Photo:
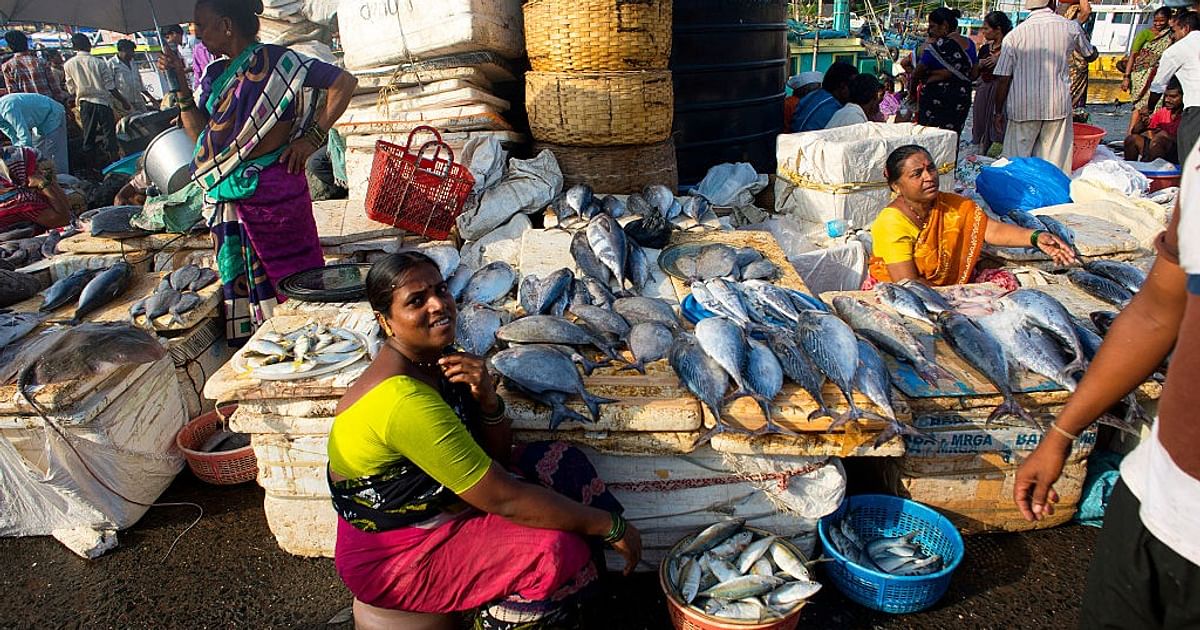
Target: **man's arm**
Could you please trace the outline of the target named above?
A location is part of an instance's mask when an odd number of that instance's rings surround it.
[[[1086,18],[1081,18],[1079,22],[1074,22],[1075,38],[1075,46],[1080,55],[1084,57],[1087,62],[1091,62],[1098,58],[1099,54],[1098,50],[1094,47],[1080,23],[1086,21]],[[1090,6],[1087,13],[1090,15]],[[1081,16],[1083,15],[1081,3]]]
[[[1170,80],[1182,66],[1185,60],[1182,55],[1178,54],[1178,49],[1169,48],[1162,54],[1149,89],[1147,108],[1143,111],[1151,112],[1155,109]]]

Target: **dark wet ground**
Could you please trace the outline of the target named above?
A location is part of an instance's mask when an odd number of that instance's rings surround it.
[[[261,505],[263,491],[253,483],[234,487],[209,487],[184,472],[164,495],[161,501],[193,501],[205,507],[205,518],[181,540],[166,562],[159,562],[178,533],[195,518],[194,508],[153,508],[135,527],[120,534],[120,547],[95,561],[84,561],[50,538],[0,539],[0,628],[128,628],[325,627],[328,620],[351,601],[335,572],[331,560],[292,557],[279,549],[268,531]],[[800,628],[1064,628],[1076,626],[1079,602],[1097,530],[1078,525],[1040,532],[966,538],[966,555],[946,596],[933,610],[898,617],[868,610],[846,601],[830,584],[804,610]],[[629,579],[613,576],[603,601],[592,608],[588,629],[670,629],[665,603],[654,575],[641,574]]]

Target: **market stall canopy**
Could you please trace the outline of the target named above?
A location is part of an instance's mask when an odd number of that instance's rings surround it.
[[[196,0],[0,0],[0,22],[44,22],[91,27],[125,33],[130,33],[155,29],[156,23],[165,24],[191,22]]]

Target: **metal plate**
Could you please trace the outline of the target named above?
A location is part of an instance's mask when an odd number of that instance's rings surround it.
[[[346,263],[326,266],[295,273],[281,280],[279,284],[279,291],[289,298],[310,302],[346,302],[362,300],[366,296],[365,279],[371,265],[358,263]]]

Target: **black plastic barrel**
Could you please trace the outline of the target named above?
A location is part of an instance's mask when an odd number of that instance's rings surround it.
[[[785,0],[674,0],[673,48],[670,63],[673,75],[675,108],[674,127],[680,182],[685,185],[697,183],[713,165],[728,162],[749,162],[761,173],[775,173],[775,137],[782,132],[784,89],[787,77],[787,29]]]

